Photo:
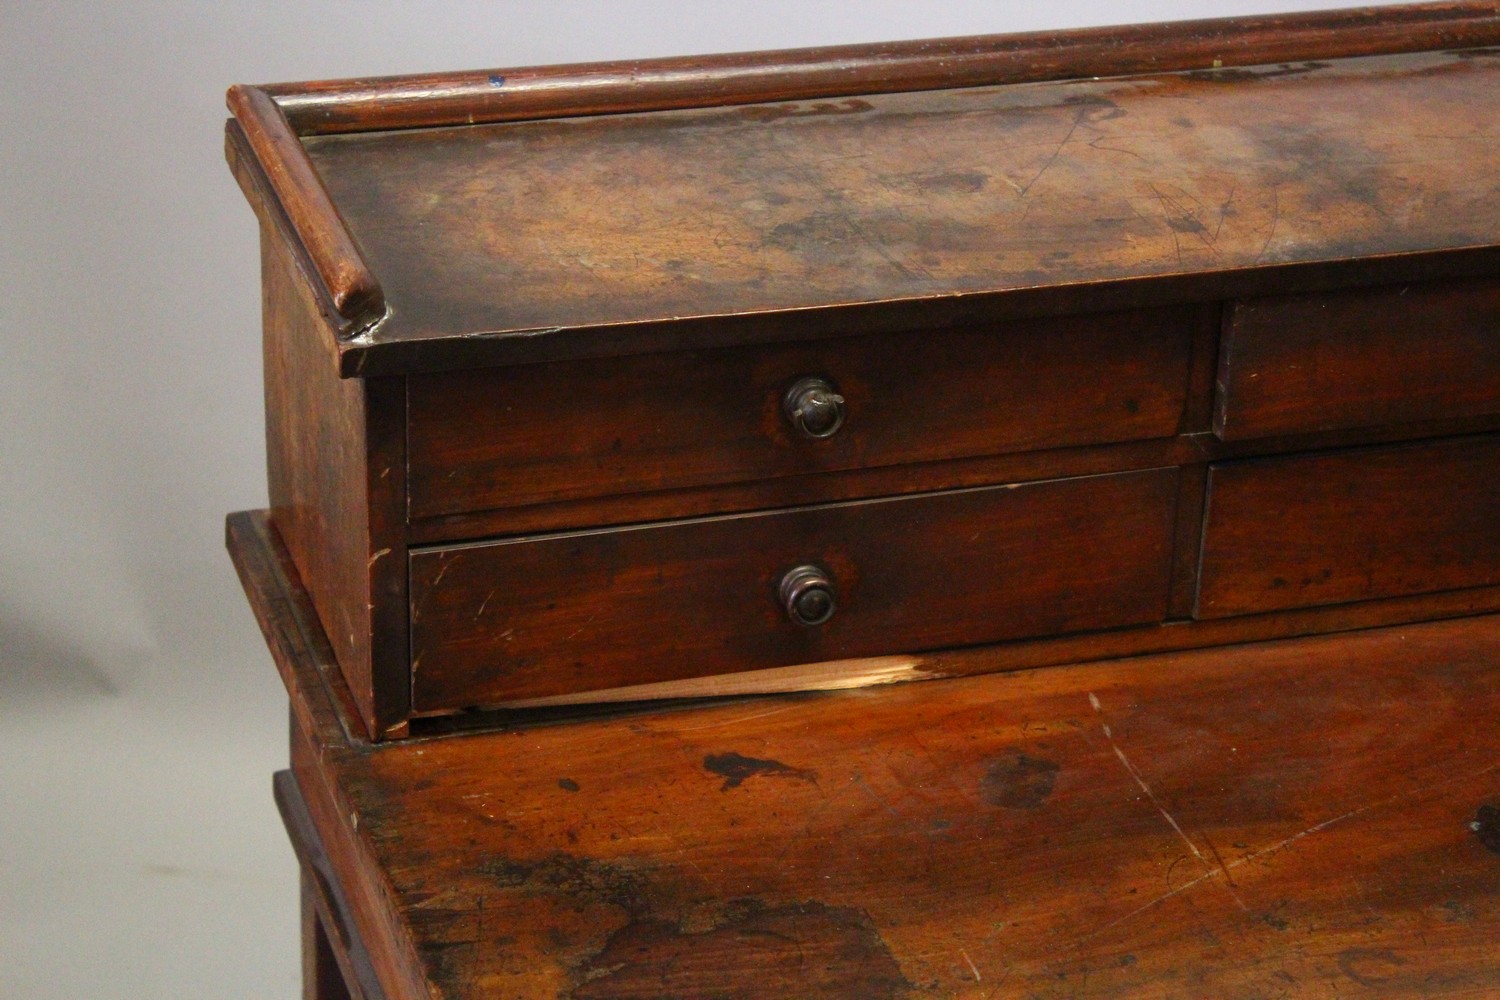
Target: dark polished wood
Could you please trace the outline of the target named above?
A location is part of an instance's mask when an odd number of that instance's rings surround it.
[[[412,554],[413,711],[420,713],[694,676],[928,650],[1161,621],[1166,613],[1177,483],[1176,470],[1167,469],[611,530],[420,550]],[[790,620],[777,594],[784,573],[811,563],[833,578],[838,609],[829,621],[811,628]]]
[[[617,525],[962,488],[991,484],[1110,473],[1165,466],[1201,466],[1207,462],[1448,436],[1500,431],[1500,416],[1487,416],[1352,428],[1346,430],[1225,442],[1206,430],[1170,438],[927,463],[784,476],[745,483],[654,491],[477,511],[415,520],[409,526],[411,544],[421,545]],[[1184,542],[1195,550],[1202,524],[1187,530]],[[1192,562],[1193,580],[1196,584],[1196,561]]]
[[[1491,3],[1446,3],[1058,32],[647,61],[231,88],[227,100],[237,120],[235,130],[263,169],[264,189],[257,197],[277,202],[344,335],[354,334],[386,316],[384,292],[298,143],[302,135],[688,107],[803,100],[891,92],[1194,69],[1212,70],[1291,60],[1314,60],[1441,48],[1472,48],[1500,43],[1500,14]],[[363,353],[350,353],[353,368],[365,364]]]
[[[1197,614],[1203,618],[1500,584],[1500,437],[1484,436],[1401,446],[1314,454],[1219,465],[1211,470]]]
[[[375,734],[403,724],[409,713],[406,601],[404,381],[398,379],[342,380],[331,367],[329,333],[286,245],[266,234],[262,255],[268,492],[276,525],[318,607],[320,619],[356,692],[365,726]]]
[[[428,127],[576,115],[811,99],[953,87],[1026,83],[1082,77],[1229,67],[1500,44],[1500,9],[1490,2],[1445,2],[1012,34],[562,66],[546,66],[269,85],[263,88],[302,134]]]
[[[378,744],[351,737],[324,685],[340,678],[319,635],[292,627],[306,596],[257,599],[268,633],[299,638],[276,649],[294,699],[294,785],[281,782],[283,809],[295,790],[307,817],[346,901],[350,929],[369,955],[390,958],[376,973],[388,997],[635,997],[725,995],[749,997],[1076,997],[1291,996],[1482,997],[1500,988],[1492,947],[1500,926],[1500,737],[1487,722],[1500,708],[1492,674],[1500,655],[1500,618],[1489,617],[998,676],[823,695],[749,700],[451,738]]]
[[[1412,285],[1235,302],[1226,321],[1215,423],[1216,433],[1229,440],[1500,412],[1500,280]]]
[[[885,315],[919,328],[981,322],[999,298],[1130,279],[1116,294],[1147,294],[1139,286],[1163,282],[1178,302],[1214,298],[1213,284],[1244,284],[1256,269],[1493,246],[1500,196],[1487,180],[1500,166],[1485,127],[1498,60],[1455,53],[1419,53],[1226,73],[1205,72],[870,96],[838,102],[665,111],[639,115],[308,137],[306,151],[383,286],[393,314],[342,353],[364,373],[622,353],[853,333],[896,303],[920,304],[927,320]]]
[[[1492,122],[1500,74],[1500,3],[1434,4],[1135,28],[233,89],[225,152],[262,225],[270,510],[229,517],[228,549],[292,700],[291,768],[274,786],[303,874],[304,997],[320,1000],[620,1000],[1463,997],[1500,996],[1500,686],[1500,142]]]
[[[454,729],[504,728],[536,709],[557,719],[587,716],[590,703],[649,702],[656,700],[837,689],[903,681],[921,681],[1278,639],[1500,612],[1500,586],[1464,589],[1223,618],[1176,619],[1160,624],[913,654],[899,654],[782,669],[776,668],[702,678],[696,687],[685,691],[682,681],[637,685],[622,689],[595,689],[581,694],[514,702],[504,710],[466,713],[463,717],[421,717],[410,720],[413,735],[429,735]],[[225,540],[252,603],[276,597],[277,606],[255,605],[261,623],[280,622],[297,633],[320,633],[315,613],[283,619],[293,595],[302,593],[302,585],[281,540],[263,513],[248,512],[229,516]],[[347,702],[344,715],[358,717],[343,675],[324,681]],[[268,631],[265,638],[274,648],[287,649],[300,640],[290,631]]]
[[[570,699],[673,679],[787,685],[926,675],[937,656],[974,670],[1380,624],[1484,609],[1500,581],[1472,491],[1441,507],[1404,544],[1429,554],[1469,553],[1429,574],[1410,571],[1423,557],[1337,550],[1353,586],[1313,598],[1263,594],[1244,568],[1274,559],[1260,548],[1343,525],[1320,501],[1299,502],[1292,479],[1325,467],[1298,454],[1500,431],[1494,337],[1500,154],[1488,123],[1500,52],[1482,44],[1500,8],[1440,5],[1118,33],[1116,72],[1064,73],[1053,56],[1093,69],[1103,35],[952,41],[839,54],[855,80],[891,69],[888,84],[867,93],[736,103],[768,85],[830,83],[823,54],[731,57],[701,66],[699,108],[675,100],[685,60],[644,76],[630,114],[593,113],[599,66],[486,83],[516,105],[477,102],[474,124],[434,125],[468,83],[349,81],[343,109],[404,106],[411,127],[319,132],[291,110],[298,88],[237,89],[226,148],[266,240],[268,431],[274,515],[374,737],[405,736],[411,719],[515,699]],[[900,523],[866,513],[936,511],[931,494],[1095,476],[1131,476],[1156,468],[1176,483],[1169,501],[1101,515],[1106,537],[1135,517],[1151,521],[1150,616],[1123,615],[1113,598],[1039,633],[1000,612],[994,574],[953,575],[950,622],[926,632],[892,612],[869,615],[870,575],[833,565],[798,532],[838,504],[841,537],[867,555],[908,546],[891,564],[887,594],[931,603],[938,588],[915,569],[944,560],[970,572],[990,558],[947,529],[1024,534],[1041,523],[990,514]],[[1019,595],[1064,604],[1092,591],[1054,587],[1094,538],[1087,529],[1039,533]],[[838,613],[797,640],[776,580],[803,564],[830,575],[798,617]],[[1284,468],[1285,492],[1236,486],[1237,460]],[[1233,39],[1236,55],[1209,66],[1172,62]],[[698,638],[676,638],[694,620],[688,595],[708,594]],[[1050,79],[1011,86],[1023,53]],[[1131,62],[1151,42],[1169,41],[1147,73]],[[675,643],[666,657],[639,645],[663,634]],[[318,83],[314,103],[338,105],[338,88]],[[586,587],[556,560],[576,551]],[[952,58],[943,87],[924,77]]]
[[[1138,313],[1089,315],[963,331],[925,331],[803,344],[536,365],[414,376],[408,380],[411,517],[419,519],[480,510],[852,469],[902,465],[1138,439],[1172,437],[1182,422],[1188,385],[1190,347],[1200,329],[1218,324],[1215,305]],[[826,377],[843,398],[846,413],[838,430],[819,440],[799,432],[782,410],[788,388],[803,376]]]
[[[228,104],[235,122],[226,151],[232,159],[255,171],[254,180],[244,177],[253,200],[272,201],[287,220],[295,240],[315,274],[315,289],[332,309],[324,312],[340,321],[341,333],[347,334],[385,315],[384,294],[302,148],[300,137],[293,132],[278,104],[259,88],[236,86],[228,91]],[[252,155],[241,155],[241,139]]]

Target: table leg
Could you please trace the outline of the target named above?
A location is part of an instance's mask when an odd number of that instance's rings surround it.
[[[346,985],[326,929],[319,914],[313,877],[304,868],[301,873],[301,920],[303,1000],[352,1000],[351,993]]]

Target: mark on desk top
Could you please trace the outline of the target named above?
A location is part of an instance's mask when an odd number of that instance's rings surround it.
[[[815,783],[817,778],[816,772],[806,769],[794,768],[775,760],[749,757],[733,751],[705,756],[703,764],[705,769],[726,779],[720,791],[726,791],[739,786],[752,776],[778,776],[794,778]]]
[[[1475,820],[1469,824],[1470,828],[1476,835],[1483,846],[1493,853],[1500,854],[1500,807],[1486,804],[1479,807]]]
[[[1340,952],[1337,957],[1339,968],[1354,982],[1367,987],[1377,986],[1399,974],[1396,969],[1407,964],[1406,960],[1388,949],[1351,948]]]
[[[1052,761],[1018,752],[997,758],[991,762],[981,782],[981,793],[984,801],[993,806],[1011,809],[1034,810],[1041,807],[1053,791],[1060,766]]]
[[[570,995],[575,1000],[619,1000],[623,998],[732,996],[738,1000],[770,1000],[785,997],[858,997],[862,1000],[890,1000],[911,995],[915,987],[904,975],[865,910],[810,901],[772,905],[756,898],[728,901],[719,912],[697,919],[707,925],[688,927],[675,920],[647,919],[633,921],[612,934],[603,949],[581,969],[580,983]]]
[[[615,906],[629,914],[640,915],[649,912],[651,900],[662,891],[651,866],[620,859],[608,861],[562,852],[555,852],[548,856],[534,861],[520,861],[507,858],[490,858],[481,862],[476,868],[496,889],[521,891],[537,895],[561,896],[577,904],[602,904]]]
[[[579,784],[571,778],[564,777],[559,779],[557,783],[559,788],[569,792],[578,792],[580,788]]]

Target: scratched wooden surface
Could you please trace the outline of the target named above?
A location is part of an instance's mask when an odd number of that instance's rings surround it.
[[[305,138],[307,149],[387,293],[394,314],[369,336],[373,343],[488,332],[583,326],[1031,287],[1493,244],[1500,233],[1500,137],[1492,112],[1500,68],[1497,50],[1468,50],[1178,74],[871,96],[834,100]]]
[[[1500,733],[1491,723],[1500,707],[1500,616],[825,695],[742,701],[374,746],[350,737],[339,704],[338,673],[302,593],[275,570],[276,556],[240,534],[235,556],[294,702],[293,768],[350,905],[352,929],[369,948],[388,996],[547,998],[1041,998],[1490,997],[1500,990]]]

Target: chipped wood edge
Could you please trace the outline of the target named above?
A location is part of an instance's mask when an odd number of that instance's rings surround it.
[[[498,707],[505,711],[589,705],[686,699],[712,699],[764,695],[846,690],[911,681],[936,679],[946,675],[923,658],[918,656],[885,656],[807,664],[722,675],[697,677],[617,688],[579,692],[510,701]]]

